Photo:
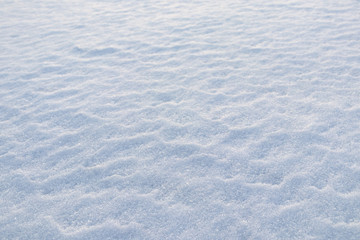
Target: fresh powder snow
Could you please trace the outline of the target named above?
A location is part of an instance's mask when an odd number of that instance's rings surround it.
[[[354,0],[190,0],[175,1],[165,0],[60,0],[0,0],[0,239],[102,239],[209,239],[272,240],[277,239],[360,240],[360,0]]]

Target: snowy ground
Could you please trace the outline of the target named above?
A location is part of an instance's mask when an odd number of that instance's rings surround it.
[[[0,0],[0,239],[307,239],[360,239],[360,0],[240,0],[212,1],[200,0],[170,1],[160,0],[108,1],[86,0],[65,1],[25,0],[14,1]]]

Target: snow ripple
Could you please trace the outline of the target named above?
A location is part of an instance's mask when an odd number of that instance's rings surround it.
[[[158,0],[142,1],[4,1],[0,13],[0,162],[0,239],[360,239],[360,233],[360,107],[360,14],[359,0],[314,2],[308,1],[190,1],[174,2]]]

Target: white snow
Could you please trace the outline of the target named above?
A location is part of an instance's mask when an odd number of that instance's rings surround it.
[[[94,0],[57,1],[53,0],[0,0],[0,239],[315,239],[360,240],[360,0],[272,0],[180,1],[148,0],[144,1]]]

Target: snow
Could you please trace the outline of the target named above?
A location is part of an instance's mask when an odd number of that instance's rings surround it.
[[[359,0],[325,1],[276,0],[176,1],[154,0],[142,1],[90,0],[62,1],[24,0],[14,1],[0,0],[0,239],[296,239],[360,239],[360,4]]]

